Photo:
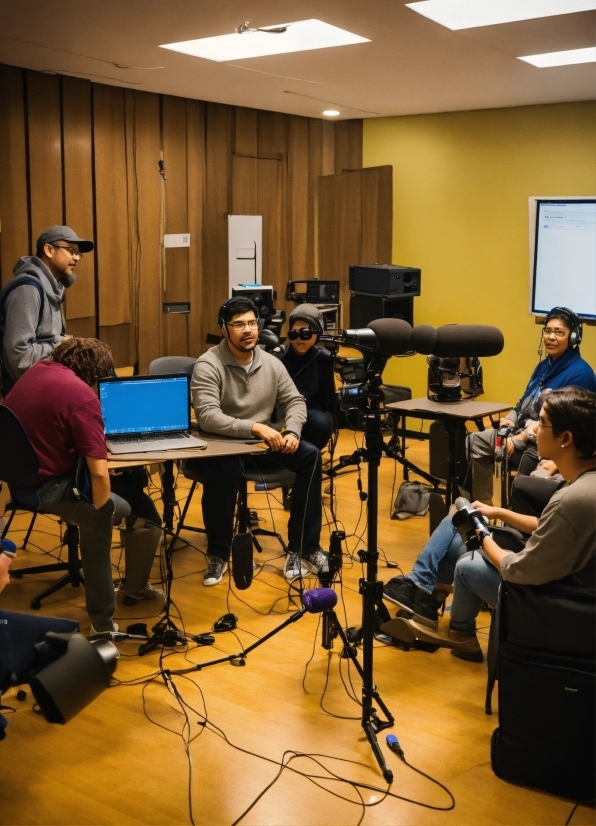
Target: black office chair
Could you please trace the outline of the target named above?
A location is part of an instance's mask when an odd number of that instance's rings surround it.
[[[38,459],[25,431],[16,415],[6,405],[0,404],[0,481],[6,482],[10,488],[27,487],[37,475],[39,468]],[[67,573],[51,586],[31,600],[31,608],[39,610],[42,600],[69,584],[75,587],[85,583],[80,573],[82,565],[79,555],[79,533],[77,525],[68,525],[65,532],[64,542],[68,549],[67,561],[46,565],[12,569],[11,578],[20,579],[23,575],[45,573],[53,571],[66,571]],[[2,539],[6,534],[16,511],[21,510],[32,512],[36,515],[36,511],[23,506],[16,500],[12,500],[7,503],[5,511],[11,510],[11,516],[2,534]],[[25,538],[28,539],[32,528],[32,523]]]

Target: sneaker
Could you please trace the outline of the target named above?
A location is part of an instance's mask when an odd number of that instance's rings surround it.
[[[418,588],[416,588],[413,610],[413,617],[419,624],[430,627],[436,631],[439,625],[439,609],[442,604],[432,596]]]
[[[289,581],[301,576],[305,577],[309,574],[309,570],[299,553],[289,551],[286,556],[284,571],[284,578]]]
[[[451,628],[449,630],[449,637],[452,642],[457,643],[457,647],[452,648],[451,654],[456,657],[467,661],[479,663],[483,663],[483,653],[478,641],[476,634],[469,635]]]
[[[316,575],[320,573],[328,573],[329,569],[328,558],[328,554],[319,548],[318,550],[308,554],[304,554],[302,558],[303,566],[306,566],[307,572]]]
[[[111,627],[100,630],[95,629],[92,624],[91,626],[89,635],[89,639],[98,639],[103,637],[107,637],[111,633],[115,633],[119,631],[119,625],[114,621],[109,622]]]
[[[222,581],[223,575],[228,569],[228,565],[227,561],[223,560],[219,557],[207,555],[207,567],[203,579],[203,586],[213,586],[220,583]]]
[[[412,616],[414,609],[414,605],[417,591],[419,590],[413,581],[403,576],[393,577],[383,588],[383,597],[389,601],[395,604],[409,612],[409,616]]]
[[[128,606],[135,606],[139,601],[147,599],[150,600],[165,602],[165,593],[161,590],[156,588],[149,584],[136,595],[125,594],[123,598],[123,605]]]

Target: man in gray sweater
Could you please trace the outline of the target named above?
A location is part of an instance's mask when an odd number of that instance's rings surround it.
[[[295,473],[288,527],[288,551],[285,567],[286,579],[328,569],[327,556],[319,546],[321,526],[321,459],[318,449],[300,439],[302,427],[306,419],[306,406],[281,361],[258,348],[258,311],[251,299],[236,297],[225,302],[220,309],[218,321],[225,339],[198,359],[194,369],[191,385],[193,403],[200,431],[236,439],[261,439],[269,446],[269,453],[263,456],[243,458],[244,462],[261,470],[288,469]],[[203,486],[202,506],[204,523],[208,537],[207,560],[208,566],[202,583],[210,587],[219,583],[227,569],[233,531],[235,505],[241,479],[242,467],[238,456],[193,460],[189,465],[201,475]],[[284,426],[281,432],[271,426],[274,409]]]
[[[13,279],[9,281],[0,294],[0,336],[2,341],[1,364],[2,393],[5,397],[13,385],[28,368],[49,355],[65,335],[64,319],[62,309],[64,290],[76,281],[74,271],[83,254],[94,249],[92,241],[80,239],[72,229],[66,226],[51,226],[39,237],[36,244],[36,255],[21,257],[13,269]]]

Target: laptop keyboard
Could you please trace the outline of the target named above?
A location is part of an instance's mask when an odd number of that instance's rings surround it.
[[[117,444],[122,443],[130,444],[151,441],[178,439],[182,440],[191,438],[190,434],[186,432],[180,432],[166,433],[158,432],[156,433],[150,433],[133,436],[114,436],[108,437],[109,440]]]

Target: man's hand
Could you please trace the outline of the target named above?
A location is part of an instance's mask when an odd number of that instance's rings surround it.
[[[541,460],[538,464],[536,469],[530,473],[530,476],[536,476],[540,477],[545,478],[545,473],[550,477],[558,473],[558,469],[554,461],[550,460]],[[543,471],[538,473],[537,471]]]
[[[261,438],[268,446],[272,451],[279,452],[294,452],[293,450],[287,451],[282,451],[285,445],[284,441],[287,437],[282,436],[282,434],[270,426],[255,422],[251,429],[251,434],[256,437]]]
[[[500,427],[506,427],[506,426],[515,428],[517,426],[515,422],[514,422],[509,419],[505,418],[500,420]]]
[[[480,512],[480,513],[488,519],[494,519],[501,518],[502,509],[497,507],[489,506],[479,501],[474,501],[471,506]]]
[[[515,446],[514,442],[512,438],[507,438],[506,443],[507,456],[511,456],[515,451]],[[519,438],[520,434],[518,434],[515,438]]]
[[[92,457],[85,457],[88,466],[91,479],[92,497],[94,507],[97,509],[101,508],[110,498],[110,483],[107,462],[106,460]]]
[[[289,454],[295,453],[299,446],[300,442],[293,433],[283,434],[283,441],[284,445],[281,451],[282,453]]]

